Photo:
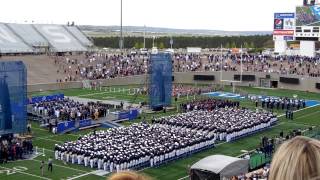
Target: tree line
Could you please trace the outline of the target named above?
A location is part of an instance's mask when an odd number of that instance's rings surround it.
[[[211,36],[207,37],[203,36],[182,36],[172,37],[173,43],[173,48],[199,47],[204,48],[217,48],[222,46],[226,48],[237,48],[241,47],[248,48],[269,48],[273,47],[273,42],[272,35],[257,35],[253,36]],[[93,37],[94,44],[99,47],[119,48],[119,37]],[[124,37],[124,48],[135,48],[139,49],[144,47],[144,41],[143,37]],[[171,37],[156,37],[154,41],[155,46],[161,49],[167,48],[171,48],[170,41]],[[153,38],[148,37],[150,38],[146,38],[146,45],[145,43],[146,48],[152,48],[153,44]]]

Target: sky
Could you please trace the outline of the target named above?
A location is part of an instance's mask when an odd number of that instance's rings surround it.
[[[205,29],[216,30],[239,31],[272,31],[273,27],[273,18],[275,12],[294,12],[296,6],[302,5],[302,0],[123,0],[123,26],[139,26],[160,27],[184,29]],[[78,25],[120,25],[120,0],[1,0],[0,22],[13,23],[31,23],[32,21],[36,23],[65,24],[69,21],[73,21]]]

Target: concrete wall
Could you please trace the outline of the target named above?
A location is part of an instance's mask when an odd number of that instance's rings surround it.
[[[51,90],[69,89],[77,88],[81,88],[82,86],[82,82],[67,82],[65,83],[59,83],[41,84],[36,84],[28,85],[27,90],[28,88],[28,92],[46,91]]]
[[[249,82],[236,83],[237,86],[260,86],[260,80],[266,78],[266,75],[270,75],[270,81],[278,81],[278,88],[281,89],[299,90],[302,91],[316,92],[320,93],[320,90],[315,88],[315,83],[320,83],[320,78],[308,77],[294,76],[296,75],[281,76],[283,77],[296,78],[300,78],[300,85],[294,85],[279,82],[280,75],[275,73],[268,74],[270,73],[242,73],[245,75],[255,75],[256,78],[255,81]],[[220,79],[220,72],[177,72],[173,73],[175,78],[174,83],[189,84],[221,84]],[[28,92],[55,90],[63,89],[80,88],[82,87],[82,82],[68,82],[66,83],[40,84],[28,85]],[[103,86],[126,85],[138,85],[147,83],[146,75],[137,76],[123,77],[112,79],[100,80]],[[215,81],[194,81],[193,78],[194,75],[215,75]],[[234,80],[234,75],[239,74],[239,72],[223,72],[222,76],[222,80]],[[230,82],[221,82],[226,85],[230,85]]]

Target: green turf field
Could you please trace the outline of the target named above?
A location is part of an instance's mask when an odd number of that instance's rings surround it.
[[[150,176],[154,179],[165,180],[175,180],[188,176],[187,168],[197,161],[209,155],[220,154],[235,156],[242,154],[242,150],[250,151],[258,147],[262,136],[267,136],[269,137],[277,135],[282,131],[287,132],[297,129],[305,129],[311,126],[320,126],[320,106],[318,106],[299,111],[294,114],[294,121],[289,121],[282,117],[277,125],[271,129],[230,143],[225,143],[219,144],[214,148],[195,154],[193,156],[175,161],[157,168],[150,168],[142,170],[141,173],[144,173]],[[41,159],[47,161],[48,157],[53,156],[53,148],[55,144],[63,143],[65,141],[76,140],[79,136],[79,135],[88,133],[91,130],[82,131],[74,134],[56,135],[50,134],[46,129],[41,129],[37,123],[32,123],[32,130],[35,137],[33,141],[35,148],[37,145],[39,153],[45,152],[45,156],[40,155],[32,160],[27,160],[12,162],[5,164],[0,164],[0,180],[19,180],[23,178],[25,180],[50,179],[77,179],[98,180],[107,178],[104,176],[93,175],[95,170],[81,166],[69,164],[64,164],[59,161],[54,161],[54,170],[52,174],[45,169],[45,176],[41,177],[40,166]],[[125,97],[124,94],[112,93],[90,95],[101,91],[77,89],[70,89],[72,90],[54,91],[65,93],[65,95],[70,96],[90,96],[90,98],[99,99],[105,96],[115,96],[115,99],[129,100],[133,98],[129,96]],[[310,93],[310,98],[308,93],[286,90],[262,90],[268,95],[275,95],[292,97],[292,94],[296,94],[302,98],[320,100],[320,95],[316,94]],[[168,112],[165,114],[161,112],[154,114],[143,114],[149,121],[152,116],[160,116],[178,113],[174,110]],[[262,89],[245,88],[245,91],[249,93],[260,94]],[[241,105],[246,107],[253,108],[255,103],[249,101],[242,101]],[[42,92],[31,95],[39,95],[50,94],[54,92]],[[186,101],[186,98],[181,98],[178,103]],[[139,122],[143,118],[133,121],[134,122]],[[125,125],[131,124],[133,122],[126,122]],[[284,112],[279,111],[278,114],[282,114]],[[140,97],[145,99],[147,98],[142,96]],[[250,163],[257,163],[255,161]]]

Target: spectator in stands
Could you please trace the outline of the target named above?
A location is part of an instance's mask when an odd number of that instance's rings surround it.
[[[125,172],[116,173],[112,175],[112,176],[107,179],[109,180],[151,180],[151,178],[145,175],[139,174],[135,172],[129,171],[123,171]]]
[[[242,54],[242,58],[240,54],[229,54],[227,55],[213,54],[207,56],[195,54],[173,54],[173,70],[178,72],[199,71],[239,71],[241,59],[243,66],[243,70],[249,72],[255,72],[276,73],[284,75],[289,75],[293,74],[312,77],[320,77],[320,57],[318,56],[313,58],[301,56],[279,56],[273,57],[257,54]],[[77,57],[70,56],[54,57],[56,66],[59,68],[57,72],[59,74],[63,74],[64,78],[57,80],[61,82],[64,81],[87,80],[106,79],[118,77],[138,75],[145,74],[150,70],[149,63],[150,56],[126,54],[124,55],[110,54],[102,52],[94,52],[83,57],[75,56]]]
[[[20,140],[13,138],[2,138],[0,141],[0,162],[2,162],[7,163],[9,159],[13,161],[18,159],[22,159],[23,154],[29,154],[33,152],[33,148],[32,141],[30,140]]]
[[[318,140],[312,139],[305,137],[298,136],[284,143],[277,151],[273,158],[271,166],[269,180],[303,180],[320,179],[320,143]]]

